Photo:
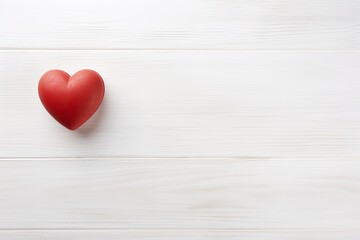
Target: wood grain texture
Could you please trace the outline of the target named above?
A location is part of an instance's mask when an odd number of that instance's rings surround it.
[[[150,51],[146,52],[118,51],[2,51],[0,57],[0,107],[1,111],[0,126],[0,156],[4,158],[29,157],[87,157],[96,156],[169,157],[221,157],[248,156],[271,157],[340,157],[357,156],[360,152],[360,84],[359,53],[268,53],[238,52]],[[37,81],[43,73],[51,68],[59,68],[73,73],[81,68],[93,68],[103,76],[106,87],[104,103],[92,119],[76,132],[68,131],[60,125],[45,111],[37,95]]]
[[[15,231],[0,231],[0,238],[4,239],[19,240],[46,240],[50,239],[55,240],[81,239],[92,240],[104,240],[123,239],[142,240],[146,239],[157,240],[166,240],[170,239],[175,240],[213,240],[217,239],[230,240],[246,239],[257,240],[311,240],[336,240],[340,239],[357,240],[360,235],[360,231],[336,231],[332,230],[306,231],[247,231],[203,231],[199,230],[181,231],[155,231],[147,230],[143,231],[135,230],[70,230],[35,230]]]
[[[234,1],[214,0],[179,0],[175,1],[161,0],[122,0],[118,1],[102,0],[66,0],[58,1],[36,0],[29,1],[25,0],[1,0],[0,5],[0,49],[209,49],[276,50],[360,50],[360,2],[356,0],[251,0]]]
[[[35,0],[0,0],[0,239],[20,240],[65,239],[93,240],[128,239],[200,240],[204,239],[303,240],[360,240],[360,80],[360,2],[355,0],[173,0],[67,0],[57,1]],[[74,72],[84,68],[94,69],[103,76],[106,86],[104,103],[92,119],[76,132],[70,132],[55,122],[43,108],[37,96],[37,82],[44,72],[53,68]]]
[[[149,159],[71,159],[67,161],[59,159],[41,160],[0,160],[0,226],[1,230],[20,229],[64,229],[87,229],[158,230],[276,230],[321,231],[321,229],[348,231],[358,229],[360,222],[359,190],[360,184],[360,163],[357,159],[320,160],[288,159],[186,159],[177,158]]]

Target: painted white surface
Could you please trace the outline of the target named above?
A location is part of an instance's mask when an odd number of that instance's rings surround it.
[[[91,156],[144,157],[220,157],[225,156],[300,157],[358,156],[360,152],[360,82],[359,53],[285,53],[223,52],[101,51],[7,51],[0,56],[1,94],[0,106],[3,116],[0,120],[1,157],[87,157]],[[106,83],[106,93],[104,104],[92,121],[76,132],[68,131],[50,117],[41,104],[37,95],[37,82],[43,72],[53,68],[65,69],[73,73],[81,68],[93,68],[101,73]]]
[[[98,158],[94,159],[6,160],[0,161],[0,192],[8,194],[0,194],[0,225],[5,229],[109,229],[194,230],[263,230],[280,229],[285,230],[314,229],[345,230],[357,228],[360,224],[360,207],[357,200],[360,196],[360,178],[359,174],[360,164],[356,159],[347,159],[337,160],[240,158],[236,159],[216,158],[198,159],[184,158],[108,159]]]
[[[0,0],[0,47],[11,49],[115,49],[232,49],[249,50],[360,50],[360,2],[356,0],[171,0],[63,0],[59,1],[37,0]]]
[[[24,230],[20,231],[0,231],[0,237],[5,239],[20,240],[26,239],[33,240],[46,240],[51,239],[55,240],[72,239],[101,240],[126,239],[143,240],[141,239],[162,240],[166,240],[170,239],[175,240],[210,240],[214,240],[218,239],[231,240],[245,239],[260,240],[276,239],[277,240],[301,240],[305,239],[310,240],[335,240],[343,238],[352,240],[356,240],[360,237],[360,232],[354,231],[335,231],[331,230],[309,231],[299,231],[293,230],[287,231],[267,230],[261,231],[258,230],[254,231],[250,230],[246,231],[216,231],[205,230],[207,231],[195,230],[168,231],[136,230],[70,230],[66,231],[60,230]]]
[[[77,239],[81,240],[108,239],[253,239],[260,240],[337,239],[360,239],[359,181],[360,177],[360,75],[359,64],[360,2],[353,0],[281,0],[259,1],[178,0],[90,1],[0,0],[0,239]],[[42,107],[37,95],[37,81],[44,72],[55,67],[72,73],[83,68],[91,68],[103,75],[106,85],[105,101],[95,116],[77,132],[70,132],[55,122]]]

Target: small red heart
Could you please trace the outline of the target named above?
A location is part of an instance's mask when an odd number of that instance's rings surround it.
[[[96,111],[100,105],[104,96],[105,89],[103,80],[99,74],[92,70],[82,70],[71,76],[65,72],[60,70],[50,70],[41,77],[38,86],[38,91],[40,99],[46,110],[62,125],[71,130],[75,130],[87,121]]]

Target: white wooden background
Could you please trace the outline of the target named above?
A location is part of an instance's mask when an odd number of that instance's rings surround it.
[[[171,240],[234,239],[277,240],[360,239],[360,1],[351,0],[77,0],[48,1],[44,0],[0,0],[0,239],[20,240],[65,239],[93,240],[114,239],[164,239]],[[68,131],[52,119],[42,106],[37,95],[37,81],[44,72],[52,68],[63,69],[71,74],[83,68],[93,68],[104,77],[107,93],[101,107],[91,120],[75,132]]]

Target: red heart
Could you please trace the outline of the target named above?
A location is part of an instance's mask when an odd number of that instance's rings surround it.
[[[105,89],[103,80],[99,74],[92,70],[82,70],[71,76],[65,72],[60,70],[52,70],[45,73],[41,78],[38,85],[38,91],[41,102],[49,113],[62,125],[71,130],[75,130],[87,121],[96,111],[100,105],[104,96]]]

